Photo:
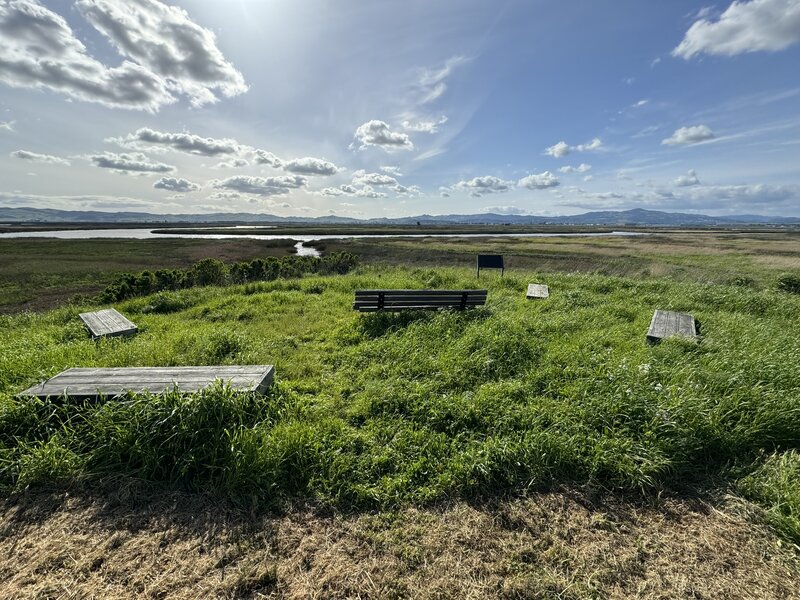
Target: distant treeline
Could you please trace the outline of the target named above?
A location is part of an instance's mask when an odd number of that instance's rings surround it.
[[[299,277],[305,274],[346,274],[357,265],[357,257],[351,253],[339,252],[322,257],[290,256],[280,258],[272,257],[228,265],[219,260],[211,258],[203,259],[187,269],[165,269],[122,274],[100,294],[100,302],[114,302],[163,291],[179,290],[196,286],[241,284],[245,283]]]

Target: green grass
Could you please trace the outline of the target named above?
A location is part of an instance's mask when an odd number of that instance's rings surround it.
[[[800,296],[765,288],[586,275],[522,272],[476,279],[470,270],[367,267],[347,276],[311,277],[221,288],[196,288],[124,301],[116,306],[139,325],[142,333],[131,339],[90,342],[76,316],[91,305],[71,306],[44,313],[0,317],[0,482],[9,490],[33,484],[130,477],[209,491],[268,507],[289,498],[308,498],[349,508],[383,508],[461,496],[466,498],[572,482],[647,494],[688,485],[740,485],[769,511],[787,538],[799,539],[800,489],[795,452],[800,442]],[[275,364],[277,386],[264,398],[217,388],[188,398],[173,394],[94,404],[14,399],[15,392],[71,366],[154,366],[191,364]],[[490,289],[486,308],[463,312],[358,315],[351,308],[353,290],[362,288],[479,287]],[[654,308],[691,311],[703,325],[700,343],[671,339],[653,347],[643,337]],[[530,280],[551,285],[551,299],[527,302],[523,291]]]

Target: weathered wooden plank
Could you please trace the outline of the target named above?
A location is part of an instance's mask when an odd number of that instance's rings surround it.
[[[273,380],[274,370],[273,365],[248,365],[244,366],[201,366],[177,367],[71,368],[22,392],[19,396],[54,397],[66,395],[71,398],[81,400],[97,400],[102,397],[113,398],[129,392],[143,392],[156,394],[175,389],[188,393],[200,391],[220,379],[237,391],[265,392]]]
[[[547,285],[541,284],[529,284],[527,290],[526,297],[529,299],[544,299],[549,297],[549,289]]]
[[[137,326],[113,308],[103,310],[86,313],[80,313],[79,316],[89,331],[93,339],[104,337],[122,336],[135,334],[138,330]]]
[[[690,338],[696,338],[697,332],[695,319],[691,314],[671,311],[656,310],[653,315],[649,329],[646,336],[648,341],[657,342],[672,336],[678,336]]]

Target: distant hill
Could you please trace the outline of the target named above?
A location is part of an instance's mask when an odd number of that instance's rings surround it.
[[[485,213],[466,215],[424,215],[396,218],[360,219],[335,216],[311,217],[284,217],[268,214],[237,213],[173,214],[158,214],[135,212],[72,211],[31,208],[0,208],[0,223],[154,223],[168,224],[181,223],[286,223],[399,225],[420,223],[437,224],[587,225],[626,226],[730,226],[749,224],[772,224],[779,225],[800,224],[800,218],[753,215],[711,216],[700,214],[677,213],[642,209],[634,209],[622,211],[597,211],[574,215],[548,217],[531,215],[504,215],[492,213]]]

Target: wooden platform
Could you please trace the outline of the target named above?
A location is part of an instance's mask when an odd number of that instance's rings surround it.
[[[648,341],[653,342],[657,342],[672,336],[678,336],[690,338],[696,338],[697,333],[695,320],[692,314],[660,310],[656,310],[653,315],[649,329],[646,336]]]
[[[526,298],[531,299],[544,299],[549,297],[549,289],[547,285],[541,284],[529,284],[527,290]]]
[[[143,392],[157,394],[177,388],[184,392],[196,392],[209,386],[217,380],[221,380],[237,391],[248,391],[264,393],[273,380],[274,368],[270,365],[249,365],[243,366],[140,367],[128,368],[71,368],[49,379],[22,392],[19,396],[54,397],[66,395],[75,400],[97,400],[102,397],[111,398],[123,395],[128,392]]]
[[[137,326],[117,311],[114,309],[105,309],[100,311],[85,313],[80,313],[79,316],[89,331],[93,339],[98,339],[104,337],[122,336],[135,334],[138,330]]]

